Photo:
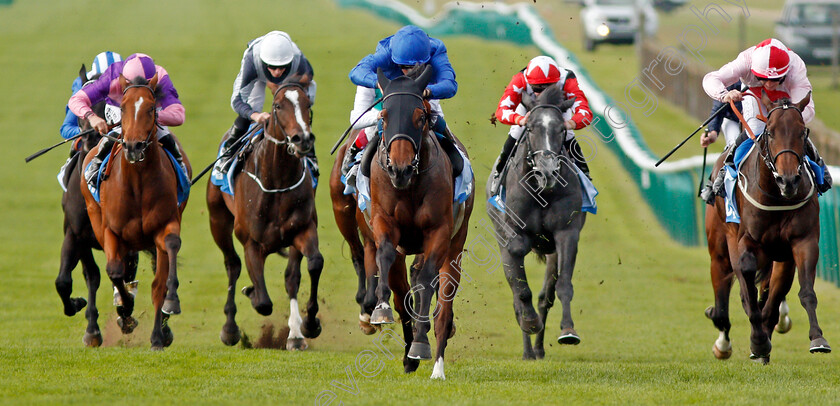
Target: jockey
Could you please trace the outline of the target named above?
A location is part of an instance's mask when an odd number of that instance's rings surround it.
[[[352,82],[358,86],[350,123],[356,122],[355,128],[371,127],[379,122],[379,109],[375,108],[368,112],[357,123],[356,120],[381,93],[377,81],[377,69],[381,68],[386,77],[394,79],[400,76],[418,76],[427,64],[432,67],[434,73],[422,96],[430,102],[432,113],[431,124],[432,130],[454,144],[454,139],[444,120],[439,100],[453,97],[457,91],[457,84],[454,70],[449,61],[445,45],[438,39],[429,37],[422,29],[413,25],[407,25],[398,30],[395,34],[379,41],[375,53],[366,56],[352,69],[349,75]],[[357,138],[350,146],[346,152],[342,166],[342,173],[346,176],[348,171],[353,164],[353,159],[364,147],[374,134],[372,127],[360,132]]]
[[[778,40],[770,38],[740,53],[736,59],[722,66],[719,70],[708,73],[703,80],[703,88],[710,97],[721,102],[742,101],[743,117],[754,134],[760,135],[764,130],[766,124],[757,117],[768,115],[760,100],[762,89],[772,101],[782,98],[786,98],[796,101],[802,100],[812,90],[804,61],[795,53]],[[805,147],[806,155],[824,169],[824,183],[816,186],[822,194],[831,187],[831,176],[810,138]],[[804,123],[809,123],[815,116],[813,96],[802,112]],[[733,84],[739,79],[750,89],[743,93],[738,90],[726,90],[726,86]],[[718,191],[723,184],[723,170],[718,175],[712,190]],[[726,161],[730,162],[735,148],[730,148]],[[742,135],[735,143],[736,148],[746,138]]]
[[[722,130],[726,143],[727,148],[735,143],[741,131],[739,120],[730,106],[720,101],[714,100],[712,104],[711,115],[723,107],[723,110],[712,118],[707,125],[706,131],[701,137],[701,146],[705,148],[716,141]],[[727,87],[727,91],[742,89],[740,80],[733,84]],[[742,112],[741,102],[735,102],[735,107]]]
[[[147,80],[158,77],[156,92],[158,130],[156,135],[159,143],[175,157],[178,163],[187,174],[182,156],[175,139],[166,126],[178,126],[184,123],[185,111],[179,99],[178,94],[167,72],[163,67],[156,65],[150,56],[136,52],[123,61],[115,63],[108,67],[96,81],[85,87],[70,98],[68,105],[73,114],[88,120],[93,128],[101,134],[108,134],[108,126],[119,124],[121,119],[121,111],[120,106],[123,94],[119,82],[120,77],[124,77],[130,81],[137,77],[141,77]],[[95,177],[105,157],[109,154],[114,141],[104,136],[98,146],[98,152],[84,173],[85,179],[89,182]],[[93,113],[91,106],[103,100],[106,100],[105,119],[99,117]]]
[[[589,169],[579,145],[574,138],[574,130],[582,129],[592,122],[592,115],[586,96],[579,87],[574,72],[560,67],[553,58],[546,56],[537,56],[531,60],[526,68],[514,75],[504,91],[495,114],[496,119],[511,126],[507,139],[495,166],[493,182],[491,186],[493,195],[498,193],[500,183],[500,175],[512,152],[517,141],[525,130],[525,126],[529,113],[521,103],[523,94],[527,94],[535,98],[548,87],[554,84],[559,84],[565,92],[567,98],[576,98],[573,107],[564,113],[566,133],[564,143],[574,158],[579,168],[589,177]]]
[[[314,72],[310,63],[287,33],[280,31],[273,31],[250,41],[243,55],[240,69],[234,82],[230,105],[238,115],[233,125],[230,138],[224,144],[225,151],[246,132],[252,122],[265,125],[271,114],[262,111],[265,98],[265,90],[268,82],[279,84],[297,80],[304,76],[314,78]],[[312,106],[314,105],[316,93],[316,82],[311,80],[305,90]],[[312,165],[313,175],[318,176],[317,160],[314,147],[306,155]]]
[[[105,51],[100,53],[95,57],[91,66],[91,71],[86,73],[87,80],[91,81],[96,78],[104,72],[106,68],[115,62],[120,62],[123,58],[117,53],[109,51]],[[60,134],[65,139],[69,139],[77,135],[81,132],[78,123],[78,117],[70,111],[69,106],[65,106],[65,118],[60,128]],[[71,86],[71,95],[79,91],[85,85],[80,77],[76,77]]]

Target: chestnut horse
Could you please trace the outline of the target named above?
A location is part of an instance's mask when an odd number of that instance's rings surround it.
[[[433,359],[427,334],[431,327],[430,311],[432,295],[437,293],[438,303],[434,313],[437,345],[432,379],[444,379],[444,354],[448,340],[455,332],[453,302],[460,280],[460,273],[451,264],[459,264],[468,229],[466,225],[473,207],[473,194],[456,211],[453,207],[453,184],[451,164],[434,135],[429,129],[430,109],[421,96],[434,71],[428,67],[416,80],[403,76],[390,81],[380,70],[378,74],[379,86],[384,89],[382,142],[369,144],[366,154],[372,154],[370,177],[370,220],[355,212],[356,221],[366,242],[364,262],[367,280],[372,282],[377,275],[380,281],[375,288],[375,306],[370,317],[371,325],[395,323],[390,304],[391,289],[395,293],[394,306],[400,317],[406,342],[403,364],[406,372],[415,372],[421,359]],[[335,200],[336,193],[332,193],[336,217],[346,221],[345,227],[352,222],[342,200]],[[413,286],[409,285],[405,262],[405,255],[417,255],[410,279]],[[336,165],[331,180],[331,192],[336,175]],[[366,288],[369,293],[374,289],[372,283]]]
[[[796,105],[786,98],[773,103],[763,91],[761,101],[767,111],[766,127],[740,166],[734,195],[741,218],[741,224],[726,223],[726,208],[723,198],[717,198],[715,204],[706,208],[706,231],[711,262],[711,278],[715,296],[715,305],[706,310],[706,314],[721,332],[712,351],[719,360],[731,356],[729,309],[729,300],[733,271],[739,282],[743,306],[751,324],[750,346],[752,359],[762,363],[769,362],[773,329],[779,320],[779,305],[790,290],[797,268],[800,287],[799,298],[808,315],[810,326],[810,352],[831,352],[828,342],[824,339],[816,317],[817,298],[814,289],[817,262],[819,258],[819,205],[813,179],[805,161],[805,150],[808,134],[801,112],[810,100],[810,93]],[[766,296],[759,299],[756,284],[765,278],[770,278]],[[722,158],[717,161],[716,171],[722,166]]]
[[[282,255],[288,246],[288,261],[285,273],[286,290],[290,299],[289,334],[286,344],[289,350],[308,348],[304,338],[317,338],[321,331],[317,298],[319,281],[324,261],[319,249],[317,229],[317,217],[314,201],[315,193],[309,171],[302,158],[313,147],[314,139],[310,128],[311,106],[304,87],[306,83],[305,78],[302,84],[291,82],[279,85],[267,84],[274,94],[270,117],[263,134],[251,141],[253,150],[244,162],[243,171],[236,176],[233,196],[223,193],[219,187],[208,181],[207,196],[211,231],[216,243],[223,253],[229,281],[227,299],[224,309],[227,319],[219,336],[225,345],[235,345],[242,337],[235,320],[236,306],[234,299],[236,283],[241,271],[241,262],[233,244],[232,232],[244,247],[247,270],[253,285],[243,289],[257,312],[266,316],[272,314],[273,306],[266,289],[264,270],[266,257],[274,252]],[[306,257],[311,286],[305,321],[300,315],[297,298],[301,275],[300,268],[302,256]]]
[[[587,214],[581,211],[583,193],[575,165],[563,146],[566,135],[563,113],[574,104],[574,99],[566,99],[560,86],[551,86],[539,95],[536,101],[526,95],[522,101],[530,112],[525,131],[514,154],[509,161],[510,168],[504,182],[506,193],[506,212],[501,214],[493,205],[488,204],[486,209],[494,224],[506,277],[513,294],[513,306],[517,322],[523,333],[523,359],[541,359],[545,357],[544,343],[545,325],[549,309],[553,306],[556,294],[562,305],[561,334],[558,339],[559,344],[579,344],[580,338],[575,330],[570,306],[573,296],[572,276],[574,271],[580,236]],[[539,314],[535,311],[525,271],[524,258],[532,251],[546,261],[546,272],[538,303]],[[490,185],[494,178],[491,174],[487,184],[487,197],[490,198]],[[536,334],[535,346],[531,345],[530,334]]]
[[[93,249],[101,250],[101,246],[97,242],[88,216],[82,191],[79,187],[82,168],[81,162],[89,151],[97,145],[101,138],[96,132],[81,137],[77,149],[71,151],[71,157],[65,167],[64,182],[68,189],[63,193],[61,202],[64,215],[64,238],[61,250],[59,273],[55,281],[56,289],[62,301],[65,315],[72,316],[87,306],[85,314],[88,323],[82,342],[88,347],[99,347],[103,341],[98,322],[98,310],[96,306],[96,293],[100,284],[100,271],[93,257]],[[72,272],[79,262],[82,263],[83,273],[88,290],[88,300],[81,297],[72,298]],[[137,254],[133,253],[129,259],[124,280],[128,282],[133,281],[137,270]],[[91,107],[98,116],[104,117],[104,101]],[[90,128],[88,121],[79,117],[78,122],[80,129],[83,133]],[[86,67],[82,65],[79,75],[83,83],[87,82]],[[100,75],[96,75],[91,80],[95,80]]]
[[[142,250],[151,251],[156,259],[154,279],[152,285],[152,300],[155,310],[155,317],[151,340],[152,349],[160,350],[171,344],[173,337],[168,321],[170,314],[180,314],[180,304],[177,294],[177,254],[181,246],[180,231],[181,216],[187,201],[178,204],[177,187],[177,175],[172,163],[161,145],[154,138],[158,132],[155,91],[158,80],[157,75],[148,81],[139,76],[131,81],[121,76],[119,81],[123,95],[121,104],[122,118],[122,133],[109,162],[110,177],[100,184],[100,203],[96,202],[82,177],[80,184],[96,239],[104,249],[107,261],[106,270],[122,299],[122,306],[117,306],[118,322],[124,334],[130,333],[138,323],[132,316],[135,298],[130,294],[124,282],[129,271],[131,253]],[[85,167],[97,151],[93,149],[84,160]],[[185,153],[182,160],[189,171],[190,165]]]

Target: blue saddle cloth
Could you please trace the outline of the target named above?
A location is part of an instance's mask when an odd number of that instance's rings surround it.
[[[577,176],[581,185],[582,193],[582,202],[581,211],[593,214],[597,214],[597,205],[595,199],[599,192],[591,181],[580,169],[575,166],[577,170]],[[499,189],[499,194],[489,197],[488,203],[504,214],[506,210],[506,189],[503,184]]]
[[[177,183],[177,202],[179,205],[187,199],[190,193],[191,185],[190,179],[179,164],[173,155],[168,151],[164,149],[176,173]],[[99,193],[103,174],[111,157],[110,153],[103,161],[96,176],[91,183],[88,183],[88,187],[94,198],[99,203],[100,201],[100,195]]]

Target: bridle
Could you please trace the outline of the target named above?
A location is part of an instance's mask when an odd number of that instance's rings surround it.
[[[151,95],[151,100],[153,104],[153,125],[144,141],[139,142],[138,145],[140,152],[140,158],[136,161],[142,162],[145,158],[145,152],[151,143],[152,136],[156,134],[158,125],[157,123],[158,115],[156,104],[155,90],[147,85],[128,85],[123,91],[123,101],[128,90],[134,88],[143,88],[149,91]],[[125,141],[122,139],[113,137],[109,135],[103,135],[117,142],[125,148]]]
[[[420,160],[420,147],[422,142],[414,139],[405,134],[397,134],[384,142],[380,143],[380,152],[384,153],[386,160],[385,164],[379,163],[381,167],[390,173],[394,170],[390,155],[390,146],[396,139],[406,139],[411,143],[415,150],[415,155],[409,166],[414,174],[420,174],[419,166]],[[423,132],[427,131],[426,128],[430,118],[430,111],[425,107],[425,102],[422,96],[418,94],[410,92],[394,92],[382,97],[383,107],[386,100],[394,96],[410,96],[419,99],[423,107],[425,117],[424,118],[425,125],[421,132],[421,140]]]
[[[278,145],[287,145],[287,154],[294,155],[295,151],[295,146],[290,136],[286,132],[280,124],[280,121],[278,113],[279,108],[277,103],[273,103],[280,91],[286,88],[292,87],[297,88],[303,93],[305,94],[305,90],[303,86],[297,83],[291,82],[280,84],[273,94],[271,118],[272,116],[272,127],[278,129],[282,135],[282,140],[278,139],[271,135],[268,130],[264,131],[265,138]],[[301,153],[305,153],[309,150],[301,151]]]
[[[547,149],[535,150],[528,135],[531,133],[531,127],[526,124],[526,130],[522,138],[524,138],[526,143],[527,153],[525,159],[530,168],[536,167],[536,162],[535,158],[539,156],[545,156],[554,157],[560,155],[563,147],[561,142],[561,151],[560,153]],[[558,105],[550,104],[538,104],[530,109],[531,112],[543,108],[548,108],[557,110],[562,118],[563,110]],[[563,136],[565,137],[567,130],[563,126]]]
[[[776,167],[776,162],[779,156],[785,153],[790,153],[796,156],[798,164],[797,168],[797,172],[801,172],[803,163],[803,159],[801,155],[792,149],[784,149],[778,152],[770,158],[771,152],[769,149],[769,138],[771,135],[768,124],[765,128],[762,134],[767,136],[761,147],[760,154],[766,165],[771,171],[774,177],[777,178],[780,176]],[[767,119],[768,123],[773,112],[777,110],[785,110],[792,109],[803,115],[800,109],[794,105],[787,103],[785,103],[780,106],[776,106],[769,111],[767,115]],[[809,130],[806,126],[804,132],[804,136],[805,142],[808,142]]]

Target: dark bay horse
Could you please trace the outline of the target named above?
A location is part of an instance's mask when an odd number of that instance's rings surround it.
[[[539,95],[535,102],[531,97],[524,97],[523,102],[530,112],[525,131],[519,141],[515,153],[508,163],[509,167],[503,184],[506,191],[505,214],[488,204],[487,211],[495,226],[506,278],[513,293],[513,303],[516,319],[523,333],[523,359],[544,359],[544,328],[548,312],[553,305],[556,293],[562,304],[561,334],[557,341],[562,344],[577,344],[581,341],[574,327],[570,305],[573,295],[572,278],[581,230],[585,222],[585,213],[581,211],[582,201],[582,190],[574,163],[562,145],[567,135],[564,125],[563,112],[573,105],[575,99],[565,100],[561,87],[551,86]],[[546,260],[546,269],[543,287],[539,295],[539,315],[534,308],[524,266],[524,257],[532,251]],[[491,173],[486,190],[489,199],[493,177]],[[530,333],[538,335],[532,348]]]
[[[433,133],[429,129],[430,109],[421,96],[434,71],[428,67],[416,80],[405,76],[390,80],[379,70],[378,75],[379,86],[384,90],[382,143],[368,145],[367,153],[373,154],[370,175],[370,219],[355,215],[364,239],[375,243],[365,245],[365,269],[369,280],[378,274],[380,282],[375,287],[376,305],[370,317],[371,325],[395,323],[390,304],[391,289],[395,292],[394,306],[400,317],[406,342],[404,361],[405,372],[415,372],[421,359],[433,359],[427,334],[431,328],[430,306],[433,294],[437,294],[437,305],[434,315],[437,344],[432,379],[445,379],[444,354],[448,340],[455,332],[453,302],[460,280],[460,272],[451,265],[459,263],[468,230],[466,225],[472,210],[474,195],[470,196],[463,204],[453,207],[453,182],[451,164]],[[412,269],[410,286],[405,263],[405,255],[416,255]]]
[[[241,273],[241,261],[234,248],[232,234],[236,236],[244,248],[247,269],[253,285],[243,289],[257,312],[266,316],[272,314],[273,306],[266,289],[264,270],[266,257],[274,253],[283,254],[288,247],[288,261],[285,273],[285,287],[290,299],[289,333],[286,349],[306,349],[307,345],[304,338],[317,338],[321,331],[317,298],[319,281],[324,261],[319,249],[317,229],[317,217],[314,201],[315,194],[310,176],[302,158],[313,146],[314,139],[309,125],[311,116],[310,103],[302,84],[291,82],[276,86],[269,82],[273,95],[271,115],[264,132],[259,139],[252,141],[253,150],[244,163],[243,171],[237,175],[234,187],[234,196],[223,193],[219,187],[208,181],[207,198],[211,231],[216,243],[222,251],[229,280],[227,299],[224,309],[227,319],[222,329],[221,340],[225,345],[234,345],[240,340],[241,334],[235,320],[236,306],[234,299],[236,281]],[[305,320],[300,315],[297,298],[301,275],[300,267],[303,256],[306,257],[311,287]]]
[[[711,263],[711,277],[716,304],[705,312],[721,333],[712,350],[716,357],[723,360],[731,356],[729,308],[729,299],[733,272],[739,282],[743,306],[751,324],[750,346],[752,359],[762,363],[769,362],[772,332],[779,319],[779,306],[789,291],[798,268],[799,298],[808,315],[810,326],[810,352],[831,352],[828,342],[824,339],[816,317],[817,298],[814,289],[817,262],[819,258],[819,204],[815,190],[815,182],[806,166],[805,151],[808,133],[800,111],[810,102],[810,93],[796,104],[785,98],[773,102],[762,92],[761,102],[768,111],[765,130],[757,139],[751,151],[740,165],[735,197],[741,218],[741,224],[727,223],[724,198],[717,198],[714,206],[707,206],[705,224]],[[768,288],[759,299],[756,284],[769,277]],[[722,165],[722,157],[715,166],[717,171]]]
[[[181,216],[187,201],[178,204],[177,191],[177,175],[172,163],[155,137],[157,133],[156,91],[157,75],[148,81],[140,77],[130,81],[121,76],[119,80],[123,96],[121,104],[122,118],[122,134],[109,162],[110,176],[100,185],[100,203],[96,202],[82,177],[80,184],[96,239],[104,249],[107,261],[106,269],[122,300],[122,306],[117,306],[118,322],[124,334],[130,333],[138,323],[132,316],[135,299],[129,292],[124,282],[129,269],[133,251],[151,251],[156,259],[154,279],[152,285],[152,300],[155,310],[155,317],[151,340],[152,349],[161,349],[171,344],[173,337],[168,321],[170,314],[180,314],[180,302],[177,295],[177,254],[181,246],[180,231]],[[85,167],[97,152],[93,149],[84,160]],[[189,161],[184,153],[184,163],[189,171]]]
[[[62,301],[65,315],[72,316],[87,306],[85,314],[88,324],[82,341],[86,346],[99,347],[103,341],[98,322],[98,310],[96,306],[96,295],[100,282],[100,271],[94,259],[92,249],[102,250],[95,237],[88,215],[82,191],[79,187],[82,169],[81,162],[89,151],[97,145],[101,137],[95,133],[82,136],[66,165],[64,175],[64,184],[68,187],[63,194],[61,203],[64,214],[64,238],[61,250],[59,272],[55,282],[56,289]],[[88,300],[81,297],[72,298],[72,272],[80,261],[88,290]],[[133,281],[137,270],[137,256],[134,252],[128,260],[125,282]],[[91,107],[98,116],[104,117],[104,101]],[[82,133],[90,128],[88,121],[80,118],[78,123]],[[86,67],[82,65],[79,76],[83,83],[88,82]],[[99,74],[90,79],[95,80]]]

